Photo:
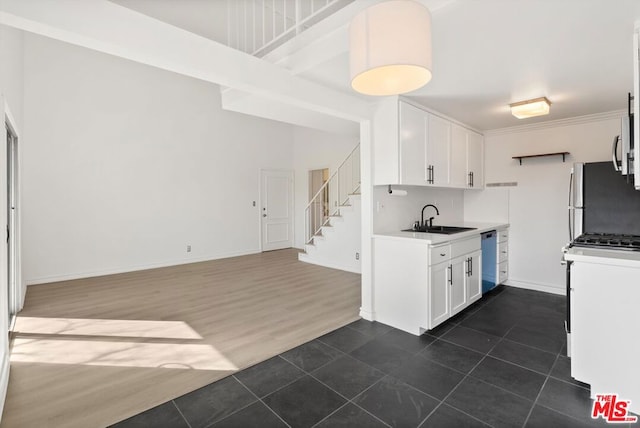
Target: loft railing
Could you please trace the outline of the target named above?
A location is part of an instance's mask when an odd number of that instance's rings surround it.
[[[305,210],[305,243],[310,243],[313,237],[320,231],[321,227],[327,224],[331,216],[340,216],[340,210],[347,202],[350,195],[357,192],[360,187],[360,145],[357,145],[338,168],[316,193],[311,199]]]
[[[231,47],[259,57],[263,56],[269,52],[326,17],[356,0],[227,0],[227,44]]]

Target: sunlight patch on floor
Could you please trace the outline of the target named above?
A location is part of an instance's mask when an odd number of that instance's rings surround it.
[[[202,337],[186,323],[182,321],[131,320],[105,319],[57,318],[34,317],[19,316],[16,321],[14,332],[26,334],[48,334],[94,336],[179,339],[202,339]]]
[[[228,371],[239,369],[212,346],[204,344],[144,343],[128,341],[101,341],[76,339],[72,340],[28,338],[17,337],[14,342],[11,357],[11,363],[26,363],[63,364],[99,366],[158,368]]]

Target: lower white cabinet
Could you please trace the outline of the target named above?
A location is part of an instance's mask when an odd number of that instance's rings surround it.
[[[507,228],[497,229],[497,252],[496,256],[497,264],[497,270],[496,274],[497,284],[503,284],[508,278],[508,248],[509,232]]]
[[[450,298],[451,302],[450,307],[450,315],[453,316],[459,312],[467,306],[466,286],[465,282],[466,268],[468,260],[462,256],[450,261],[449,270],[450,270],[449,277]]]
[[[429,296],[429,325],[437,325],[447,320],[451,316],[450,289],[449,284],[450,264],[446,262],[429,266],[430,277]]]
[[[469,260],[468,273],[466,276],[466,290],[469,302],[472,303],[481,298],[482,294],[482,273],[481,269],[482,265],[482,253],[481,249],[469,254]]]
[[[428,329],[432,329],[464,309],[474,302],[481,298],[481,276],[482,256],[479,236],[464,240],[456,241],[444,246],[433,247],[431,254],[432,258],[431,262],[436,262],[429,266],[429,320]],[[442,261],[442,254],[450,253],[448,260]]]
[[[481,295],[481,262],[480,235],[470,238],[462,239],[434,247],[426,241],[379,236],[374,238],[374,290],[373,299],[376,320],[404,331],[418,335],[437,326],[479,299]]]

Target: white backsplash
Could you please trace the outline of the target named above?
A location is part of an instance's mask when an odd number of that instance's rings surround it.
[[[402,190],[408,193],[404,196],[397,196],[388,194],[388,186],[374,186],[373,198],[374,208],[374,219],[373,223],[374,233],[394,232],[411,228],[414,222],[420,219],[422,207],[427,204],[434,204],[438,209],[441,215],[437,216],[432,208],[428,208],[425,212],[425,219],[434,216],[433,225],[445,225],[449,223],[463,221],[464,209],[464,189],[445,189],[417,186],[397,186],[393,185],[392,190]]]

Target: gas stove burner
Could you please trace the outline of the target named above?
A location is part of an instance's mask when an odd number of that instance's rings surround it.
[[[618,249],[640,251],[640,236],[635,235],[596,233],[586,233],[576,237],[570,246],[583,247]]]

